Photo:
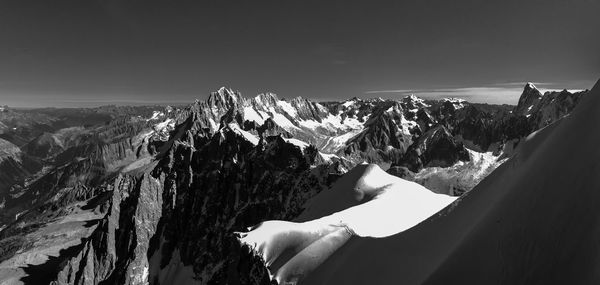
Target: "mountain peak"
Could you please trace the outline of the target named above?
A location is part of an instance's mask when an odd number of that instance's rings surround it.
[[[524,115],[528,116],[536,104],[537,105],[539,103],[542,97],[542,93],[538,90],[534,84],[529,81],[525,86],[523,91],[520,97],[517,105],[514,110],[515,113]]]
[[[527,82],[525,86],[524,90],[531,90],[533,89],[538,90],[536,86],[531,82]]]
[[[296,96],[298,97],[294,97],[290,102],[293,104],[295,102],[299,104],[303,103],[310,102],[309,100],[301,96]]]
[[[224,86],[222,86],[215,92],[219,94],[219,95],[226,96],[231,96],[235,94],[237,92],[235,92],[230,88],[228,88]]]
[[[467,103],[467,101],[463,99],[450,97],[451,98],[444,98],[440,100],[443,104],[452,108],[455,110],[465,107],[465,103]]]
[[[210,106],[223,107],[227,108],[232,106],[244,100],[239,93],[225,87],[221,87],[216,91],[211,93],[207,101]]]
[[[421,107],[428,106],[423,99],[418,97],[413,94],[411,94],[409,95],[404,97],[402,100],[405,104],[407,104],[410,109],[418,108]]]
[[[277,95],[273,93],[269,92],[265,92],[260,94],[253,98],[253,101],[260,105],[267,106],[274,106],[279,99]]]
[[[403,97],[406,99],[416,101],[414,100],[418,100],[421,98],[419,98],[413,94],[411,93],[410,95]]]

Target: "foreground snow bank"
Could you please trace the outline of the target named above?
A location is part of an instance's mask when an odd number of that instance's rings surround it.
[[[273,278],[281,284],[295,283],[322,263],[353,236],[381,238],[390,236],[411,228],[453,202],[455,198],[446,195],[436,194],[416,183],[407,181],[388,174],[376,165],[365,165],[356,167],[339,180],[333,188],[318,195],[308,202],[306,210],[298,219],[303,222],[265,221],[247,233],[237,233],[241,242],[250,246],[265,262]]]

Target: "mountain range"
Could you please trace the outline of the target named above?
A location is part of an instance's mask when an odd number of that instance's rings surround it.
[[[413,271],[405,280],[422,281],[449,276],[459,281],[461,269],[444,260],[471,261],[477,257],[462,257],[466,247],[485,252],[493,241],[481,242],[479,227],[491,227],[499,215],[508,211],[512,220],[521,212],[499,207],[483,211],[491,202],[504,200],[487,196],[518,196],[525,177],[489,195],[504,177],[522,173],[513,169],[527,163],[557,172],[557,165],[542,160],[536,149],[547,149],[544,156],[555,157],[558,146],[546,147],[542,138],[563,135],[575,140],[592,121],[584,122],[595,101],[593,91],[541,93],[533,84],[527,83],[516,106],[477,104],[458,99],[426,100],[413,96],[392,100],[354,98],[340,102],[316,102],[301,97],[285,100],[270,92],[250,98],[224,87],[189,105],[172,107],[156,106],[64,109],[56,108],[23,110],[1,107],[0,116],[0,283],[119,284],[270,284],[272,277],[280,282],[312,280],[306,284],[346,283],[350,280],[369,281],[355,276],[364,272],[352,265],[359,258],[369,275],[388,274],[392,259],[376,262],[375,254],[365,254],[372,249],[415,247],[397,264],[407,264],[421,247],[418,233],[405,238],[411,242],[398,243],[407,235],[389,235],[390,229],[371,229],[361,213],[379,209],[379,215],[415,215],[411,208],[397,206],[415,199],[433,207],[423,208],[419,219],[400,219],[391,232],[416,232],[447,234],[434,225],[457,231],[448,234],[448,242],[428,250],[421,262],[432,261],[431,266]],[[279,237],[258,223],[268,220],[286,220],[321,227],[317,220],[327,216],[348,220],[345,210],[356,215],[338,228],[319,228],[321,235],[307,240],[336,241],[339,249],[315,247],[322,260],[307,270],[302,263],[291,263],[302,275],[283,273],[274,268],[286,268],[287,261],[307,246],[306,241],[295,245],[293,251],[277,257],[261,254],[273,244],[279,244]],[[513,231],[496,229],[501,247],[514,245],[532,251],[532,259],[518,261],[530,266],[540,250],[527,243],[515,243],[521,227]],[[481,272],[511,277],[522,273],[516,265],[498,274],[491,264],[481,263]],[[410,196],[382,189],[390,185],[404,185]],[[419,224],[446,206],[446,217]],[[337,270],[354,271],[344,280],[332,279]],[[532,182],[537,189],[543,184],[538,172]],[[393,201],[378,207],[374,200]],[[363,263],[386,264],[378,269]],[[583,114],[569,118],[574,109]],[[347,188],[358,190],[353,193],[344,193]],[[296,229],[292,222],[283,228]],[[536,201],[532,193],[526,200]],[[593,136],[583,142],[592,144]],[[531,216],[530,222],[543,216]],[[572,174],[577,167],[564,172]],[[406,212],[393,212],[400,207]],[[578,107],[586,99],[586,107]],[[473,239],[473,244],[462,242]]]
[[[595,284],[600,278],[597,267],[598,211],[595,206],[600,198],[598,191],[600,181],[598,174],[600,153],[595,146],[600,142],[600,134],[592,130],[600,120],[596,110],[600,104],[600,82],[585,96],[571,114],[527,136],[510,158],[471,190],[455,200],[441,197],[406,181],[392,177],[373,164],[358,166],[348,173],[352,179],[341,179],[328,191],[320,193],[307,202],[305,210],[292,222],[266,221],[247,232],[238,234],[240,241],[250,247],[268,268],[270,278],[281,284],[384,284],[389,282],[411,284]]]

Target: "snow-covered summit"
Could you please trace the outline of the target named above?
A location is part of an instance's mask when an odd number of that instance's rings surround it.
[[[422,108],[431,106],[427,104],[426,104],[424,99],[418,97],[413,94],[412,94],[408,96],[407,96],[402,99],[402,102],[406,104],[409,110],[414,110],[415,112]]]
[[[212,92],[207,100],[207,102],[211,107],[216,108],[228,108],[232,107],[237,104],[243,102],[243,98],[239,92],[235,92],[231,89],[224,87],[222,87],[215,92]]]
[[[529,82],[527,82],[524,89],[527,90],[536,89],[537,91],[537,87],[533,84],[535,83]]]
[[[466,102],[466,100],[459,98],[455,98],[449,97],[451,98],[444,98],[441,100],[445,102],[449,102],[453,103],[458,104]]]
[[[467,101],[463,99],[457,98],[442,98],[441,101],[452,106],[455,110],[464,108]]]

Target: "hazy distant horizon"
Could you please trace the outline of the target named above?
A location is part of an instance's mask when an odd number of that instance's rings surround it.
[[[309,96],[301,96],[317,102],[341,101],[357,97],[363,99],[375,98],[392,99],[400,99],[411,94],[424,99],[433,100],[437,100],[445,98],[458,98],[466,100],[473,103],[479,103],[516,105],[525,85],[528,82],[514,82],[478,87],[438,88],[439,89],[413,89],[370,90],[342,98],[312,98]],[[92,108],[109,105],[126,106],[147,106],[151,105],[168,106],[184,106],[193,103],[196,99],[201,100],[205,100],[211,92],[217,91],[220,87],[204,93],[195,98],[191,95],[189,100],[169,101],[150,101],[144,100],[136,101],[115,99],[113,100],[90,99],[68,100],[63,101],[52,98],[48,101],[42,100],[33,104],[26,102],[11,102],[0,97],[0,106],[7,105],[12,108],[25,109],[46,108]],[[593,82],[587,86],[573,85],[563,88],[559,88],[553,83],[547,83],[533,82],[539,90],[543,93],[550,91],[560,91],[564,89],[573,92],[589,89],[593,86]],[[270,92],[275,94],[282,99],[291,99],[298,96],[291,97],[271,91],[265,91],[251,94],[226,86],[225,87],[241,93],[243,97],[250,98],[262,93]]]

